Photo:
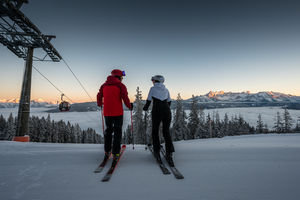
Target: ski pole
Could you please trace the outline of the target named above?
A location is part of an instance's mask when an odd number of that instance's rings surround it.
[[[145,150],[147,150],[147,111],[145,111],[144,114],[145,128],[145,139],[144,137],[145,143]]]
[[[132,110],[130,111],[131,113],[131,132],[132,136],[133,140],[132,138],[133,142],[132,140],[133,144],[133,150],[134,148],[134,140],[133,127],[132,114]]]
[[[103,135],[104,137],[104,120],[102,108],[101,106],[101,110],[102,124]]]

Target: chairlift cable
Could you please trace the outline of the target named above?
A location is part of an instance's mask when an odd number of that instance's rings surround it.
[[[85,92],[89,97],[93,103],[94,102],[95,102],[89,94],[83,85],[75,74],[70,67],[67,62],[63,59],[62,59],[65,64],[71,72],[78,82]]]
[[[56,86],[44,75],[34,66],[31,66],[43,77],[57,90],[62,94],[64,94],[65,97],[71,101],[73,104],[73,102],[69,97],[65,95],[65,93],[63,92]]]

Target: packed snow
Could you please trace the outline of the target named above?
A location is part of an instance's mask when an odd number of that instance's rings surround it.
[[[129,144],[114,174],[109,182],[100,182],[108,166],[99,174],[92,173],[103,157],[103,145],[87,144],[59,144],[37,143],[22,143],[6,141],[0,141],[0,192],[2,200],[32,200],[36,199],[45,200],[81,200],[85,199],[92,200],[101,199],[144,200],[219,200],[280,200],[284,199],[295,200],[300,199],[300,192],[299,188],[300,182],[300,134],[269,134],[265,135],[237,136],[217,139],[207,139],[176,142],[174,159],[178,169],[183,173],[186,179],[180,180],[175,179],[173,175],[163,175],[151,154],[143,145],[136,145],[134,151]]]

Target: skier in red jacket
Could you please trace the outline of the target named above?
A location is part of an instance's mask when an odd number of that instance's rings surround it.
[[[116,160],[119,156],[121,146],[120,145],[122,137],[123,113],[122,99],[124,103],[131,111],[133,109],[133,105],[129,100],[126,86],[122,82],[122,80],[125,75],[125,72],[115,68],[107,78],[106,82],[101,86],[97,95],[97,103],[99,107],[103,107],[105,120],[106,128],[104,136],[105,144],[104,143],[105,157],[108,158],[112,149],[113,158]],[[113,144],[113,148],[111,148],[112,144],[112,133],[114,133]]]

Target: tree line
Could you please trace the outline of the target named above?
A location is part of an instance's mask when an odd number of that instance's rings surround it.
[[[47,118],[39,118],[35,116],[30,117],[29,122],[29,131],[30,141],[33,142],[61,143],[103,143],[103,138],[101,135],[97,134],[95,130],[90,128],[86,130],[82,130],[78,124],[72,125],[68,121],[67,123],[62,120],[56,122],[50,118],[49,114]],[[5,140],[12,140],[15,135],[17,126],[17,117],[14,118],[11,113],[7,120],[0,114],[0,139]]]
[[[294,128],[293,125],[293,119],[286,108],[281,115],[278,111],[274,119],[274,125],[273,129],[269,129],[262,119],[261,114],[258,115],[257,126],[252,126],[247,122],[244,119],[241,115],[229,117],[227,113],[223,116],[225,117],[221,119],[218,112],[205,114],[203,110],[199,105],[197,100],[194,95],[189,106],[190,113],[186,114],[180,94],[178,94],[176,101],[172,102],[172,104],[176,103],[174,111],[172,109],[172,121],[170,131],[172,137],[174,141],[208,138],[220,138],[226,136],[244,135],[266,133],[274,132],[279,133],[287,133],[300,132],[300,118],[299,116]],[[142,92],[137,88],[135,98],[133,114],[132,118],[133,122],[133,129],[130,124],[126,129],[123,136],[123,142],[128,144],[132,143],[141,144],[146,144],[151,142],[151,133],[152,129],[151,114],[142,110],[144,104],[142,100]],[[161,136],[161,140],[163,143],[163,139]]]
[[[205,114],[203,110],[199,105],[197,99],[193,95],[190,106],[188,115],[183,106],[183,101],[179,93],[175,102],[171,103],[176,105],[172,112],[172,121],[170,131],[172,137],[174,141],[209,138],[220,138],[226,136],[244,135],[266,133],[291,133],[296,132],[300,133],[300,116],[295,123],[287,109],[284,109],[283,113],[277,112],[274,118],[274,126],[269,129],[267,124],[263,123],[261,113],[258,117],[256,126],[251,126],[241,115],[228,117],[227,112],[222,119],[218,112]],[[29,124],[29,135],[32,142],[67,143],[104,143],[102,135],[96,133],[94,129],[89,128],[83,131],[78,124],[72,125],[61,120],[57,122],[51,119],[49,114],[47,118],[39,118],[34,116],[30,117]],[[125,129],[123,135],[122,142],[126,144],[147,144],[151,142],[152,123],[151,118],[151,113],[143,111],[144,103],[142,99],[142,93],[137,87],[132,118],[132,128],[130,123]],[[7,120],[0,114],[0,139],[5,140],[12,140],[16,132],[17,120],[11,113]],[[162,136],[160,141],[164,142]]]

